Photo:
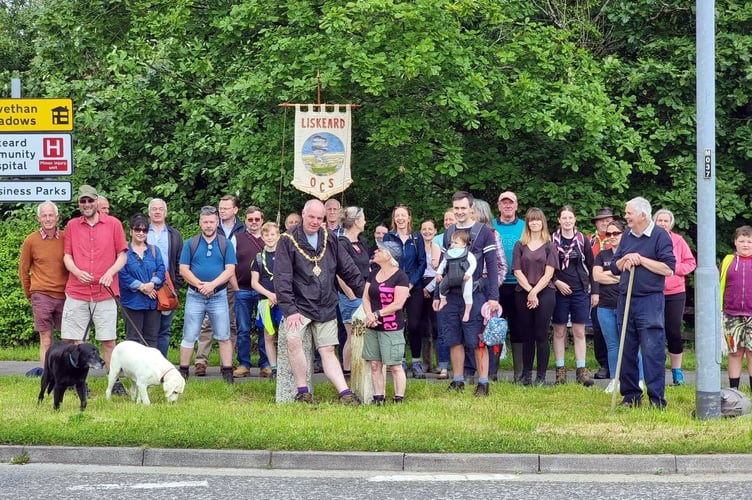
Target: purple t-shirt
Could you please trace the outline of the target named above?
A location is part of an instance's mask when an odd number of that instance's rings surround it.
[[[407,288],[409,287],[409,278],[404,271],[399,270],[382,282],[378,282],[376,278],[379,270],[375,270],[368,276],[368,292],[372,311],[377,311],[382,309],[394,302],[396,288],[401,286]],[[402,308],[398,311],[383,317],[380,324],[372,328],[373,330],[386,331],[396,331],[404,328],[404,314]]]

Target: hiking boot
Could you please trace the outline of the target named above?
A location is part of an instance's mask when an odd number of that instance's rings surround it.
[[[576,381],[586,387],[590,387],[594,384],[594,380],[590,377],[590,373],[587,367],[583,367],[581,368],[577,368],[576,373]]]
[[[671,368],[673,383],[674,386],[679,386],[684,385],[685,381],[684,382],[683,370],[680,368]]]
[[[206,368],[207,370],[206,364],[202,363],[196,363],[195,366],[194,371],[194,375],[198,377],[201,377],[206,376]]]
[[[489,390],[488,383],[481,383],[479,382],[476,386],[475,392],[474,395],[476,397],[487,397],[489,392]]]
[[[402,404],[404,401],[404,397],[402,396],[394,396],[392,399],[392,403],[397,404]]]
[[[641,405],[641,399],[635,399],[631,400],[622,400],[619,404],[620,407],[629,408],[639,408]]]
[[[385,401],[383,397],[383,396],[379,398],[374,397],[371,404],[375,406],[384,406]]]
[[[567,382],[567,371],[566,367],[556,367],[555,376],[555,383],[558,384],[563,384]]]
[[[460,381],[452,381],[446,390],[450,391],[463,392],[465,387],[465,386],[464,382]]]
[[[351,406],[360,406],[362,403],[360,399],[355,393],[349,393],[342,396],[340,396],[339,400],[341,404]]]
[[[189,366],[180,366],[178,369],[179,372],[184,379],[187,380],[189,376]]]
[[[236,378],[240,378],[249,377],[251,373],[249,368],[246,367],[241,365],[238,368],[233,371],[233,377]]]
[[[272,375],[272,368],[268,366],[260,369],[259,373],[261,377],[268,378]]]
[[[115,395],[120,396],[127,396],[127,392],[124,387],[121,381],[117,379],[113,386],[111,394]],[[87,386],[87,391],[88,389],[88,384]]]
[[[311,404],[313,403],[313,397],[311,393],[307,392],[302,392],[304,393],[297,393],[294,398],[294,401],[297,402]]]
[[[422,363],[416,361],[412,363],[413,378],[418,379],[425,379],[426,377],[425,372],[423,368]]]
[[[223,366],[220,370],[222,377],[226,383],[231,385],[234,384],[233,370],[232,366],[225,367]]]
[[[523,386],[528,386],[532,385],[532,373],[530,372],[524,372],[523,370],[523,373],[521,377],[520,382]]]

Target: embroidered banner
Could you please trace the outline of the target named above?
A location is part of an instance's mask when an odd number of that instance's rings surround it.
[[[296,104],[294,176],[292,183],[295,188],[324,200],[347,189],[352,182],[350,163],[351,119],[351,106],[347,104],[322,105],[306,104]]]

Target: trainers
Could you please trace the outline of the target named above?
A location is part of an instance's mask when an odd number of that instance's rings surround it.
[[[362,403],[360,399],[357,395],[353,393],[349,393],[342,396],[340,396],[339,400],[341,404],[351,406],[360,406]]]
[[[641,406],[641,400],[639,399],[634,399],[632,400],[622,400],[619,404],[620,407],[629,408],[637,408]]]
[[[302,392],[304,393],[297,393],[294,398],[295,403],[296,402],[312,404],[313,402],[313,398],[311,393],[307,392]]]
[[[460,381],[452,381],[448,387],[447,390],[460,392],[464,391],[465,386],[464,382]]]
[[[416,362],[412,363],[413,378],[418,379],[425,379],[426,377],[423,367],[421,362]]]
[[[198,377],[201,377],[206,376],[206,368],[207,370],[206,364],[202,363],[196,363],[195,366],[194,371],[194,375]]]
[[[394,396],[392,399],[392,403],[397,404],[402,404],[404,401],[404,397],[402,396]]]
[[[259,372],[260,376],[266,378],[270,377],[272,374],[272,370],[271,368],[267,366],[268,367],[261,368]]]
[[[555,376],[556,378],[555,383],[558,384],[562,384],[566,383],[567,379],[567,374],[566,376],[567,371],[566,367],[556,367]]]
[[[645,392],[645,384],[643,380],[640,380],[638,384],[642,392]]]
[[[616,388],[617,388],[617,384],[615,379],[611,379],[609,383],[604,392],[609,394],[613,393]]]
[[[441,380],[445,380],[448,379],[448,370],[446,369],[441,369],[438,375],[437,374],[437,379]]]
[[[594,383],[593,379],[590,377],[590,373],[587,367],[583,367],[581,368],[577,368],[576,373],[576,381],[586,387],[591,387]]]
[[[474,395],[476,397],[484,397],[488,396],[489,390],[488,383],[481,383],[479,382],[476,386],[475,392]]]
[[[683,370],[680,368],[674,368],[670,371],[672,372],[673,385],[675,386],[679,386],[684,385],[685,381],[684,382]]]
[[[28,377],[41,377],[43,373],[43,368],[39,367],[35,367],[26,372],[25,376]]]
[[[270,380],[276,380],[277,378],[277,369],[275,368],[271,370],[271,375],[269,376]]]
[[[127,392],[124,387],[121,381],[117,379],[113,386],[112,390],[112,394],[114,395],[121,396],[127,396]]]
[[[383,398],[377,399],[374,397],[371,404],[375,406],[384,406],[385,401]]]
[[[242,365],[233,371],[233,377],[238,378],[250,377],[250,369]]]

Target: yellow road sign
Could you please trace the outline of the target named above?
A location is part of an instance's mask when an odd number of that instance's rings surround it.
[[[40,132],[73,131],[73,104],[72,99],[0,99],[0,132]]]

